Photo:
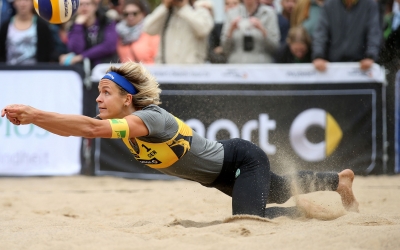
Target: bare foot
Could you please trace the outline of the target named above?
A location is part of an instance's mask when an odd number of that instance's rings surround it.
[[[337,191],[341,197],[342,203],[344,207],[347,211],[355,212],[359,212],[358,208],[359,204],[356,199],[353,193],[352,189],[352,185],[354,178],[354,173],[353,171],[349,169],[345,169],[338,174],[339,176],[339,181]]]

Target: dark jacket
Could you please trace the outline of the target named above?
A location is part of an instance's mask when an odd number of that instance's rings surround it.
[[[359,61],[366,58],[370,58],[377,61],[379,53],[380,44],[382,40],[382,33],[380,25],[378,5],[375,0],[360,0],[353,6],[349,9],[346,8],[341,0],[327,0],[322,8],[318,25],[313,35],[313,59],[320,58],[333,62],[348,62]]]
[[[51,62],[54,57],[54,45],[53,36],[48,23],[39,17],[36,18],[37,22],[37,36],[36,59],[37,62]],[[8,29],[10,22],[10,20],[1,25],[0,31],[0,62],[6,62],[7,56],[6,40],[7,40]]]
[[[292,53],[288,44],[283,44],[276,55],[275,59],[275,63],[311,63],[311,48],[309,49],[307,54],[301,59],[296,58]]]

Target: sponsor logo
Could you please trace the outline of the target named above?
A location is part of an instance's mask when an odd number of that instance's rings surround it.
[[[358,68],[353,68],[355,69],[350,69],[352,70],[348,72],[349,77],[350,76],[366,76],[370,78],[374,77],[373,76],[372,72],[373,71],[369,70],[364,71]]]
[[[247,79],[248,77],[248,73],[244,71],[240,71],[236,69],[229,69],[225,71],[222,75],[225,77],[238,78],[243,79]]]
[[[243,126],[241,130],[239,130],[238,126],[232,121],[228,119],[221,119],[217,120],[210,124],[206,132],[204,124],[200,120],[196,119],[190,119],[185,122],[200,135],[214,141],[217,140],[217,133],[222,130],[228,131],[230,135],[230,138],[240,138],[251,141],[251,136],[253,131],[258,130],[259,138],[259,145],[266,153],[271,154],[276,154],[276,146],[269,143],[269,131],[276,130],[276,121],[270,119],[268,114],[263,113],[259,115],[259,120],[251,120],[246,122]]]
[[[64,0],[64,17],[68,17],[69,12],[68,8],[69,4],[69,1],[68,0]]]
[[[126,130],[122,130],[120,131],[115,131],[119,139],[120,138],[125,138],[126,136]]]
[[[315,70],[297,70],[295,71],[287,71],[287,76],[294,77],[307,77],[312,76],[317,74],[317,71]]]
[[[158,164],[162,163],[162,162],[155,158],[153,158],[148,160],[144,159],[138,159],[136,160],[143,164]]]
[[[16,126],[7,120],[4,123],[1,118],[0,121],[0,137],[11,138],[11,137],[24,138],[31,138],[33,137],[41,139],[47,137],[50,133],[47,131],[41,128],[31,124],[30,125],[22,126]]]
[[[110,77],[110,78],[114,80],[114,76],[112,74],[108,73],[106,75]]]
[[[122,123],[124,122],[119,119],[111,119],[111,122],[114,124],[124,124]]]
[[[290,142],[292,147],[299,157],[307,161],[313,162],[322,161],[334,152],[342,139],[343,133],[338,123],[329,113],[322,109],[313,108],[304,111],[295,118],[290,129]],[[308,140],[306,136],[307,130],[313,126],[317,126],[325,130],[324,140],[318,143],[313,143]]]

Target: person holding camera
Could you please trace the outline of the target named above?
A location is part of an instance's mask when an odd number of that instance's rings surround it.
[[[214,25],[213,19],[208,9],[201,6],[201,5],[194,7],[193,3],[188,0],[163,0],[163,2],[150,14],[145,18],[144,23],[143,31],[151,35],[160,35],[160,44],[156,58],[156,63],[171,64],[197,64],[205,62],[207,55],[208,37]]]
[[[243,3],[228,12],[226,18],[221,36],[221,40],[224,51],[228,57],[228,63],[273,63],[273,55],[279,46],[280,34],[276,13],[272,7],[260,4],[260,0],[243,0]]]

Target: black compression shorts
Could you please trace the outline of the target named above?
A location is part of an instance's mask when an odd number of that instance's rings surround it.
[[[297,209],[276,207],[266,208],[266,203],[285,203],[291,196],[291,176],[279,176],[270,171],[270,166],[268,158],[263,150],[253,143],[242,139],[230,139],[221,141],[224,148],[224,162],[221,172],[215,181],[207,186],[216,188],[222,192],[232,197],[232,209],[233,215],[244,214],[272,218],[283,215],[292,216],[297,216]],[[316,173],[309,171],[300,171],[296,175],[302,193],[321,190],[336,190],[338,183],[338,173]]]

